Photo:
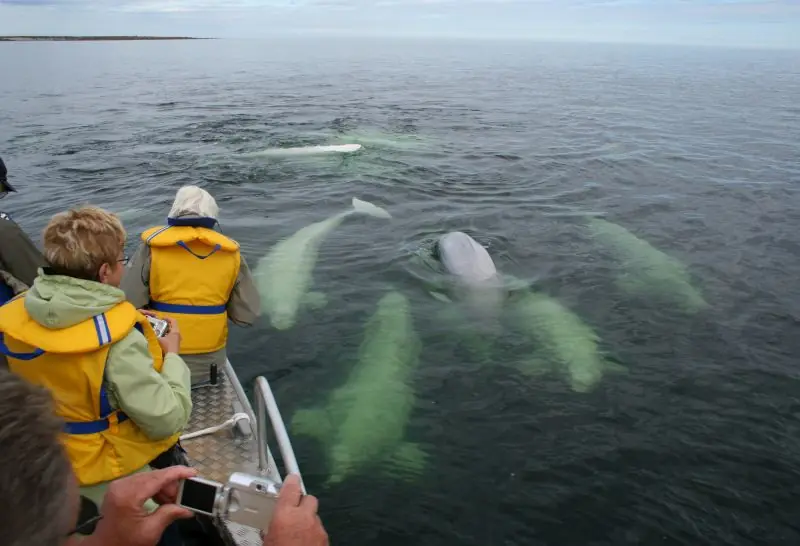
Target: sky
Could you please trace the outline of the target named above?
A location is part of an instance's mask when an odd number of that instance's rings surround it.
[[[0,0],[0,35],[27,34],[104,34],[183,35],[228,38],[262,38],[289,35],[315,35],[464,38],[627,43],[654,43],[756,48],[800,49],[800,0]]]

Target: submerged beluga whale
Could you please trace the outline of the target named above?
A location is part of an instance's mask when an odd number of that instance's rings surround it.
[[[411,382],[421,349],[420,339],[415,331],[408,298],[393,290],[382,297],[367,325],[356,363],[351,370],[345,383],[331,393],[325,405],[320,408],[298,410],[292,420],[292,432],[314,436],[327,446],[329,473],[327,485],[337,484],[370,465],[380,464],[385,473],[413,479],[423,471],[426,460],[425,452],[416,444],[405,441],[406,427],[414,407],[415,397]]]
[[[587,226],[593,238],[612,252],[620,262],[620,267],[615,280],[617,287],[628,295],[648,299],[654,298],[676,306],[685,312],[691,314],[704,310],[709,307],[701,291],[694,286],[686,266],[679,260],[657,249],[622,226],[599,218],[592,218],[587,221]]]
[[[324,305],[325,298],[321,293],[309,292],[319,247],[329,233],[351,215],[358,214],[390,220],[391,216],[385,209],[357,198],[352,198],[352,208],[339,213],[325,220],[308,225],[275,245],[258,263],[254,275],[264,310],[269,315],[272,326],[279,330],[286,330],[294,325],[298,311],[303,303],[318,307]]]

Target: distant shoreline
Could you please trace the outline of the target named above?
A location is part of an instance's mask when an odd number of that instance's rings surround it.
[[[9,41],[13,42],[30,41],[115,41],[166,40],[210,40],[215,38],[182,37],[180,36],[0,36],[0,41]]]

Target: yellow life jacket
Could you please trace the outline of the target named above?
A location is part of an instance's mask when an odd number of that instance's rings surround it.
[[[111,345],[123,338],[135,327],[145,335],[155,370],[160,372],[163,365],[163,355],[155,333],[147,319],[128,302],[122,302],[106,312],[70,327],[61,329],[49,329],[34,321],[25,310],[23,292],[0,308],[0,350],[7,358],[10,371],[32,383],[47,388],[55,399],[55,413],[65,421],[62,441],[81,486],[88,486],[122,477],[142,468],[177,442],[179,434],[157,441],[149,439],[138,426],[121,411],[113,409],[109,402],[104,382],[106,362]]]
[[[226,346],[228,332],[227,305],[238,276],[241,257],[237,242],[209,228],[186,225],[169,225],[149,229],[142,234],[142,240],[150,247],[151,257],[149,283],[150,301],[148,307],[161,317],[168,316],[176,320],[182,333],[180,354],[199,354],[213,352]]]

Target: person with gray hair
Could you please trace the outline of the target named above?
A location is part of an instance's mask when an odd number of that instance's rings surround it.
[[[135,307],[148,309],[161,318],[172,318],[177,322],[182,333],[181,355],[191,370],[193,387],[215,382],[217,369],[225,364],[229,320],[238,326],[251,326],[260,314],[260,299],[250,271],[238,243],[220,232],[218,220],[219,208],[213,197],[206,191],[196,186],[182,186],[177,193],[165,225],[146,230],[141,237],[142,243],[131,260],[121,285],[127,298]]]
[[[68,457],[59,439],[64,423],[54,412],[53,400],[46,389],[32,384],[6,371],[0,370],[0,513],[0,528],[5,546],[161,546],[169,543],[164,532],[181,520],[193,517],[193,513],[176,504],[179,482],[198,473],[187,466],[175,466],[164,469],[136,474],[117,480],[109,487],[100,510],[91,515],[84,512],[82,498]],[[264,535],[264,546],[329,546],[328,537],[317,514],[318,502],[314,496],[301,494],[299,477],[290,476],[284,481],[271,522]],[[147,510],[146,503],[152,500],[159,505],[154,511]],[[79,539],[78,534],[88,535]]]

